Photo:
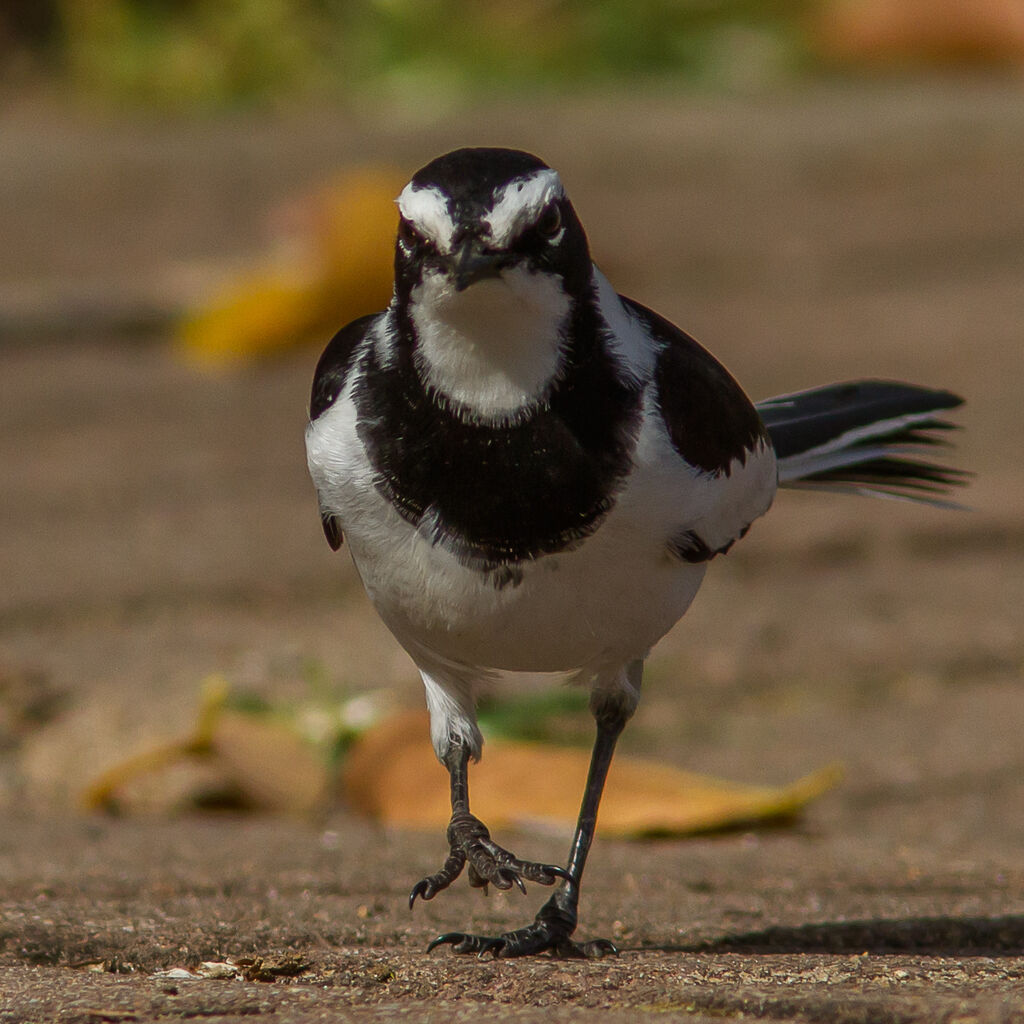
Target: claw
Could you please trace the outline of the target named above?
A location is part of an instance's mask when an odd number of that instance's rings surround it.
[[[421,896],[424,900],[430,900],[439,892],[448,887],[460,874],[465,864],[466,858],[464,853],[453,848],[449,856],[439,872],[428,876],[416,884],[410,894],[409,903],[411,910],[417,896]]]
[[[425,879],[417,883],[413,888],[409,896],[409,905],[410,911],[413,907],[418,896],[425,901],[430,900],[434,894],[427,880]]]
[[[509,868],[501,868],[496,872],[497,876],[493,881],[496,887],[502,890],[507,890],[511,888],[513,884],[517,886],[522,894],[526,894],[527,890],[520,874],[513,869]]]
[[[557,958],[595,959],[610,955],[617,955],[619,951],[615,944],[606,939],[598,939],[579,944],[570,938],[572,926],[565,927],[539,918],[534,923],[523,928],[497,936],[485,936],[461,932],[444,933],[432,941],[427,948],[428,953],[444,943],[453,946],[453,953],[462,955],[476,953],[479,959],[484,959],[489,955],[496,959],[529,956],[547,952]]]
[[[525,866],[526,870],[521,873],[527,880],[544,885],[553,885],[557,877],[570,883],[574,880],[568,871],[556,865],[540,864],[527,862]]]
[[[525,895],[526,891],[525,881],[552,886],[558,878],[572,883],[572,878],[568,871],[558,866],[521,860],[494,842],[482,822],[466,812],[453,815],[448,829],[449,855],[440,871],[423,879],[415,885],[409,896],[409,905],[412,910],[417,898],[429,900],[453,883],[468,863],[468,879],[472,887],[485,889],[490,884],[501,890],[508,890],[515,886]]]
[[[581,944],[579,947],[587,958],[599,959],[609,955],[618,956],[620,951],[618,947],[612,942],[606,939],[597,939]]]
[[[483,941],[480,945],[478,953],[478,959],[483,960],[490,953],[493,959],[497,959],[501,956],[506,944],[503,938],[490,938]]]
[[[460,940],[456,937],[460,933],[445,933],[440,935],[430,942],[427,947],[426,952],[429,953],[439,946],[449,942],[453,943]]]
[[[460,932],[443,933],[428,944],[427,950],[428,954],[438,946],[444,944],[452,945],[454,953],[462,955],[476,953],[479,959],[484,959],[489,952],[495,959],[499,957],[506,944],[505,939],[500,937],[489,937]]]
[[[440,935],[428,944],[427,953],[431,952],[437,947],[444,944],[452,944],[456,953],[465,952],[469,951],[460,947],[471,937],[465,933],[457,932],[450,932]]]

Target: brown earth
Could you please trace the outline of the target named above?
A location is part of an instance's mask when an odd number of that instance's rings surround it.
[[[1024,368],[1024,98],[1018,82],[907,81],[896,85],[825,86],[760,98],[610,96],[399,122],[392,111],[361,119],[333,110],[179,124],[82,115],[43,101],[11,103],[0,116],[0,393],[0,652],[0,1022],[273,1018],[277,1021],[396,1019],[635,1020],[640,1012],[690,1019],[882,1022],[1024,1021],[1024,514],[1024,420],[1019,388]],[[517,927],[542,895],[483,897],[463,884],[409,914],[409,885],[439,864],[442,836],[382,832],[339,809],[317,823],[255,817],[83,818],[67,809],[83,783],[121,754],[191,725],[201,679],[211,672],[276,699],[302,694],[311,662],[352,691],[387,686],[412,704],[420,700],[413,669],[371,613],[346,558],[324,545],[303,463],[302,432],[314,350],[220,377],[181,364],[165,344],[167,311],[251,254],[265,236],[265,211],[344,165],[382,158],[410,171],[450,145],[485,142],[530,147],[561,170],[609,277],[701,338],[757,397],[845,377],[879,375],[956,388],[968,397],[957,462],[977,473],[967,513],[788,493],[731,556],[717,562],[693,610],[651,658],[644,702],[623,747],[737,780],[783,782],[838,758],[847,780],[790,827],[664,842],[598,842],[587,874],[581,933],[616,938],[624,953],[603,962],[480,962],[422,949],[438,929]],[[563,839],[511,834],[507,843],[526,857],[562,859]],[[234,959],[241,977],[180,979],[159,972]]]

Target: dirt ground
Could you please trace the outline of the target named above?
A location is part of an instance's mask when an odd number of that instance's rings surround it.
[[[1019,82],[945,80],[817,87],[763,97],[613,96],[413,118],[382,110],[361,119],[333,110],[176,123],[86,115],[38,99],[9,104],[0,115],[0,462],[0,1023],[213,1020],[509,1020],[762,1019],[809,1022],[1024,1022],[1024,469],[1020,382],[1024,368],[1024,93]],[[439,930],[513,928],[531,917],[543,894],[482,896],[463,884],[409,913],[409,886],[440,863],[442,835],[382,831],[339,808],[317,822],[250,816],[89,818],[69,809],[84,783],[118,756],[190,727],[202,678],[213,672],[275,699],[301,693],[311,663],[352,691],[387,687],[411,704],[421,700],[412,666],[372,615],[343,551],[333,556],[322,539],[301,441],[315,349],[221,376],[184,365],[168,346],[167,314],[262,244],[268,209],[344,166],[382,159],[410,172],[443,149],[471,142],[532,148],[561,170],[602,266],[618,287],[673,318],[711,347],[756,398],[848,376],[901,377],[966,394],[956,463],[977,473],[966,513],[788,493],[730,556],[717,561],[690,615],[656,650],[624,749],[745,782],[783,782],[838,759],[846,780],[790,826],[673,841],[597,842],[586,877],[580,935],[613,937],[623,953],[603,962],[481,962],[423,948]],[[562,837],[501,835],[521,856],[563,860]]]

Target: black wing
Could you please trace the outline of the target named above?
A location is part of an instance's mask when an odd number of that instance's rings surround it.
[[[740,386],[722,365],[692,337],[658,314],[631,299],[621,297],[624,304],[644,325],[660,348],[654,375],[658,405],[674,449],[689,464],[715,476],[728,475],[734,459],[743,465],[751,451],[767,441],[767,433],[758,413]]]
[[[309,413],[310,421],[314,421],[331,406],[343,390],[357,350],[372,325],[381,314],[370,314],[354,320],[337,332],[326,347],[319,360],[314,375],[311,393]],[[332,550],[338,550],[343,542],[343,533],[335,517],[328,511],[321,509],[321,520],[325,536]]]
[[[338,331],[327,345],[319,360],[314,375],[310,400],[309,419],[314,421],[331,406],[343,389],[353,362],[354,353],[372,325],[382,313],[365,315],[353,321]]]

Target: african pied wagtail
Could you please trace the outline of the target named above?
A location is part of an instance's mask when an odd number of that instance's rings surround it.
[[[607,771],[618,736],[638,703],[644,658],[691,604],[711,558],[726,552],[769,507],[780,484],[895,496],[941,504],[940,494],[963,479],[959,472],[908,457],[950,425],[935,415],[961,403],[954,394],[879,380],[837,384],[753,404],[723,367],[693,339],[651,310],[618,294],[591,261],[586,236],[556,172],[528,153],[501,149],[462,149],[438,158],[416,173],[400,195],[394,298],[386,311],[353,321],[331,340],[315,372],[306,442],[325,535],[335,550],[346,537],[360,577],[378,613],[421,670],[430,715],[432,745],[451,778],[450,853],[441,870],[416,884],[409,899],[431,898],[454,881],[467,863],[470,885],[525,889],[524,880],[560,885],[528,926],[496,937],[449,932],[430,943],[504,958],[539,953],[597,956],[616,951],[609,941],[574,942],[580,884]],[[588,686],[598,734],[567,868],[523,861],[496,844],[469,806],[467,765],[482,752],[473,704],[478,683],[515,672],[551,673]]]

